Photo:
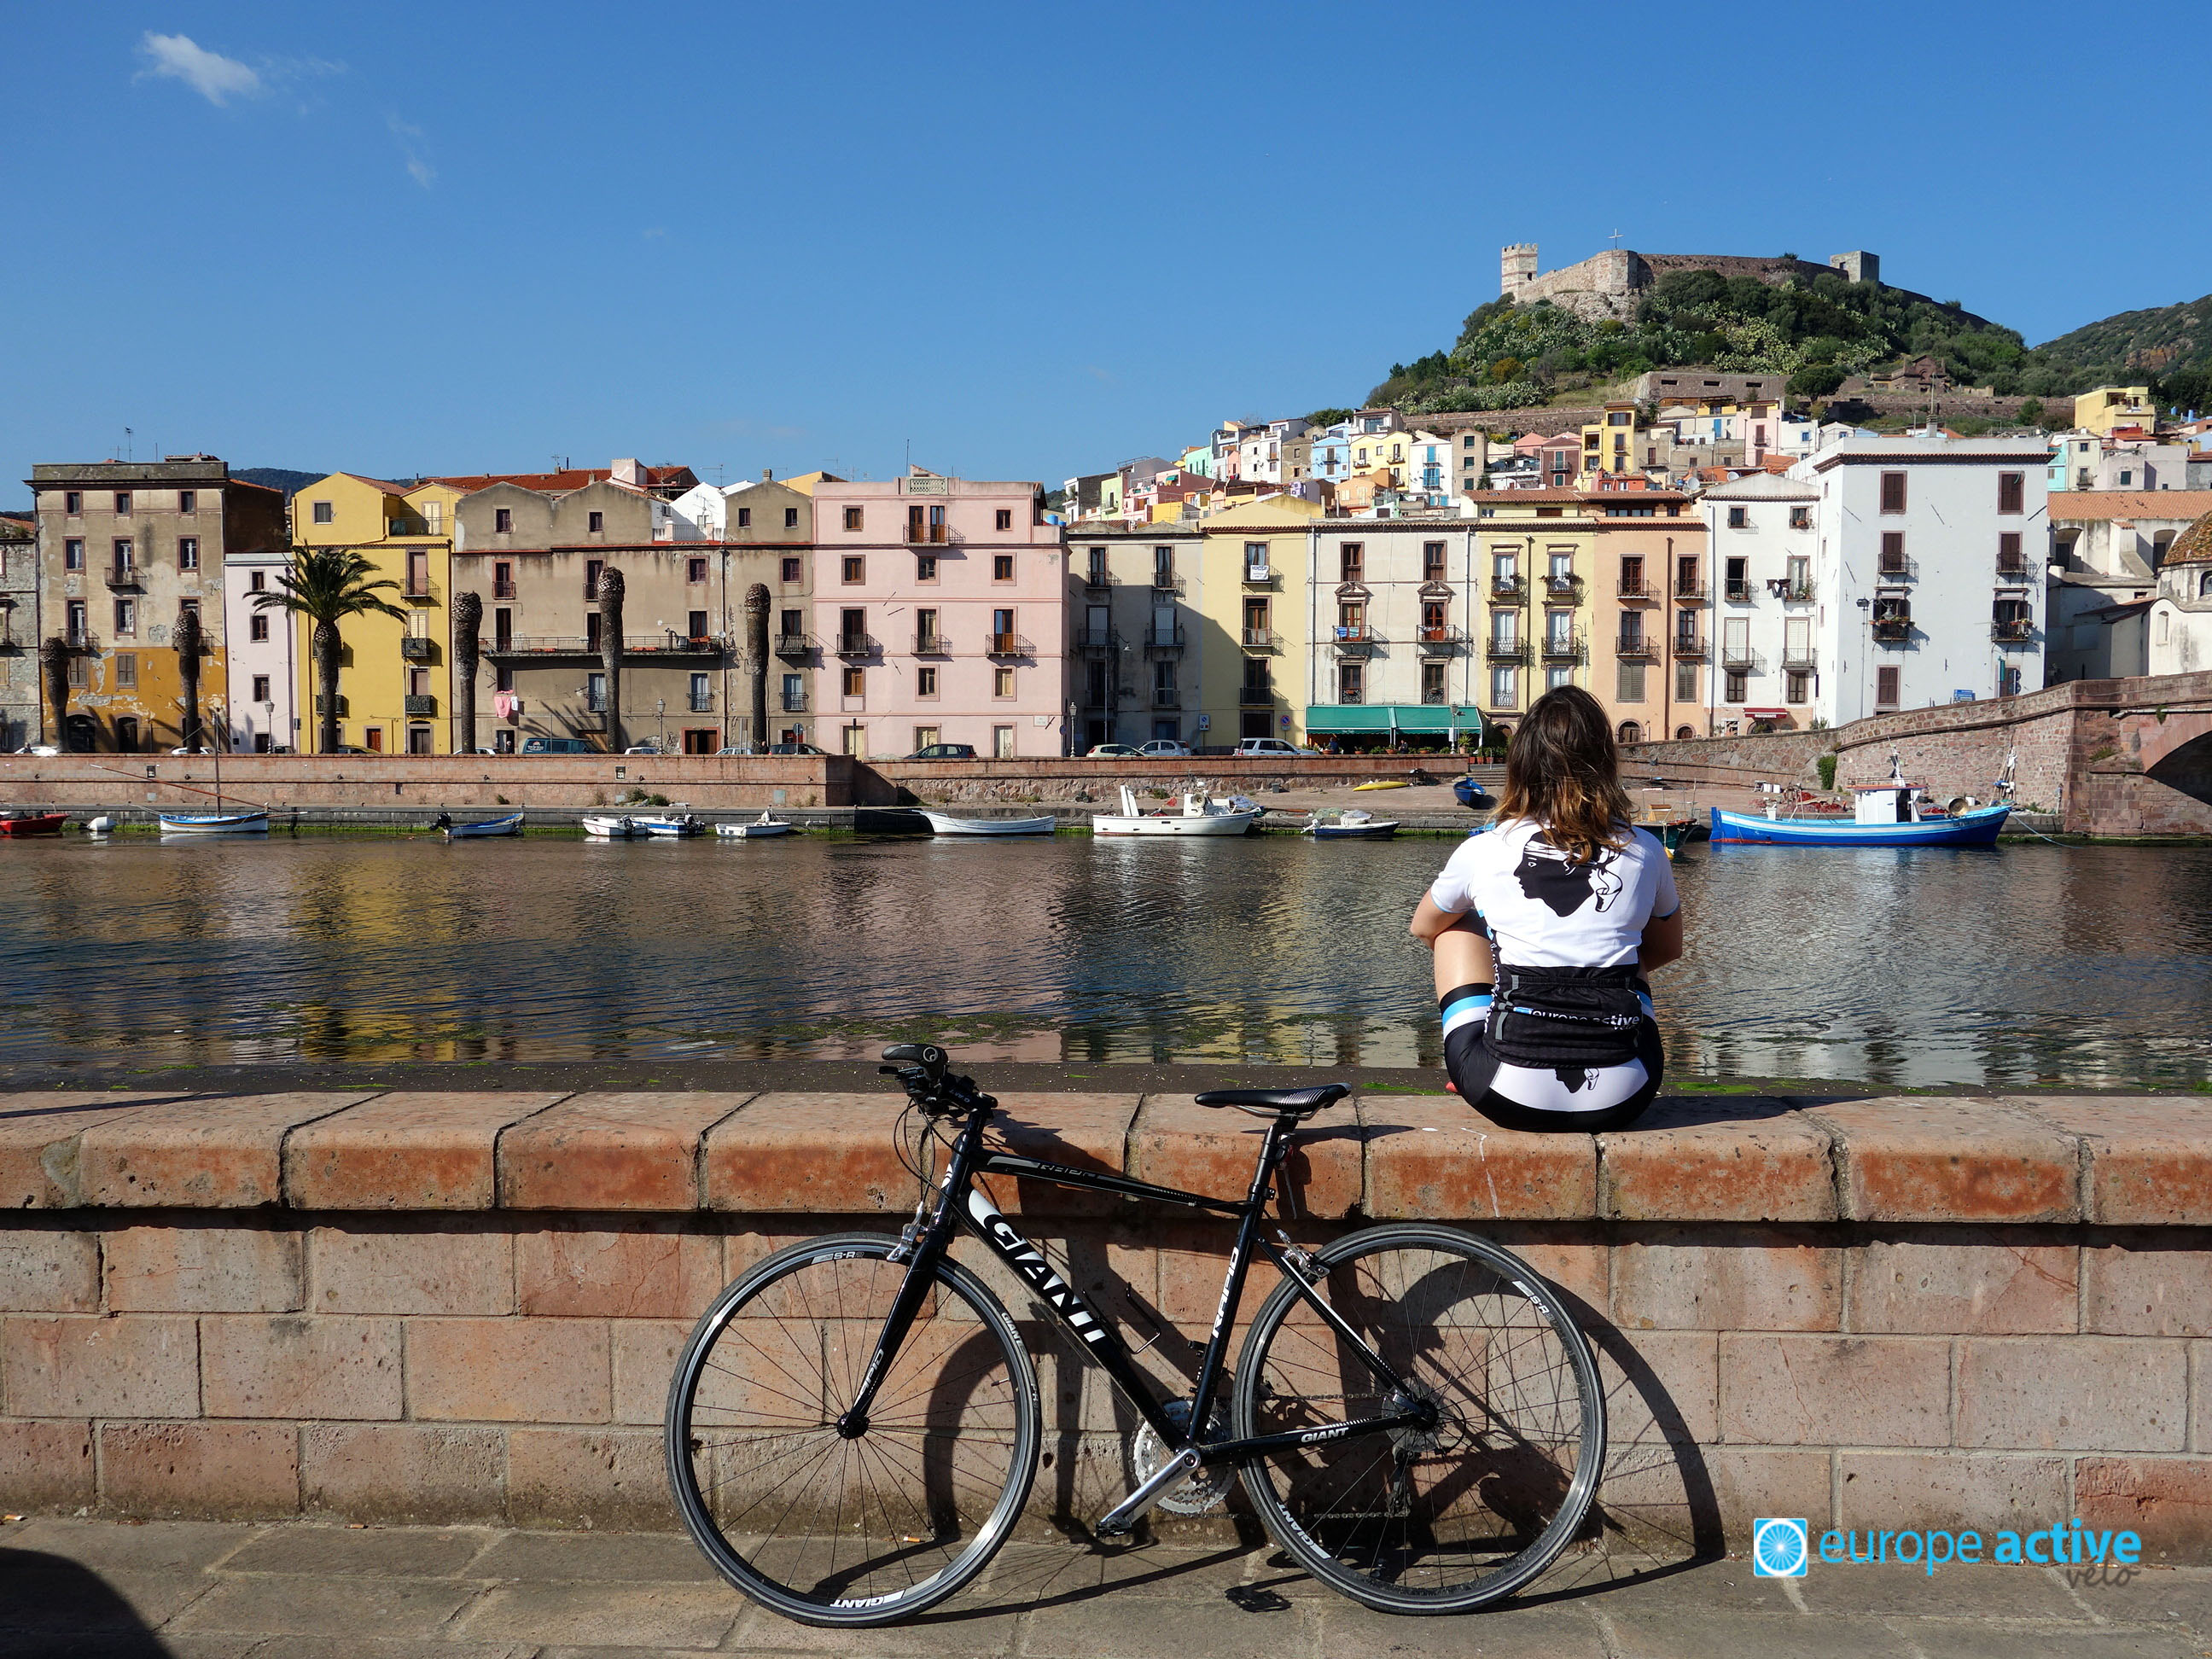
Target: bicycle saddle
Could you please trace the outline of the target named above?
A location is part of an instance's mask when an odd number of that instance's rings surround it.
[[[1218,1090],[1202,1092],[1194,1097],[1195,1103],[1208,1108],[1232,1107],[1259,1115],[1289,1115],[1303,1120],[1316,1114],[1352,1093],[1348,1085],[1334,1083],[1307,1088],[1290,1090]]]

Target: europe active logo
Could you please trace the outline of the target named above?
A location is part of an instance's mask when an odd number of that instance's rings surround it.
[[[1919,1530],[1878,1531],[1860,1532],[1830,1529],[1820,1534],[1816,1559],[1826,1564],[1919,1563],[1931,1577],[1938,1562],[1981,1563],[1984,1541],[1977,1531]],[[2086,1531],[2076,1516],[2069,1527],[2055,1525],[2023,1533],[2008,1530],[1996,1532],[1990,1562],[1996,1565],[2088,1565],[2110,1562],[2122,1565],[2140,1565],[2142,1540],[2134,1531]],[[1808,1522],[1801,1518],[1760,1518],[1754,1521],[1752,1556],[1755,1576],[1771,1577],[1805,1577],[1814,1557]]]

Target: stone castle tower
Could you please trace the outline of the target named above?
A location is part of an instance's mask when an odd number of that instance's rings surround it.
[[[1516,298],[1521,289],[1534,281],[1539,270],[1538,244],[1529,243],[1505,246],[1501,252],[1500,296]]]

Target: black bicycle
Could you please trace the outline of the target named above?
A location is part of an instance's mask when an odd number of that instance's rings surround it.
[[[1006,1306],[947,1250],[962,1224],[1032,1289],[1046,1313],[1103,1367],[1144,1420],[1129,1497],[1093,1525],[1101,1537],[1126,1536],[1156,1504],[1193,1513],[1224,1500],[1237,1477],[1273,1542],[1334,1589],[1378,1610],[1409,1613],[1462,1613],[1502,1598],[1537,1576],[1577,1534],[1591,1503],[1606,1446],[1601,1394],[1591,1349],[1551,1286],[1504,1249],[1454,1228],[1416,1223],[1374,1225],[1311,1251],[1261,1234],[1271,1187],[1301,1124],[1350,1093],[1339,1083],[1295,1091],[1218,1090],[1195,1097],[1200,1105],[1241,1109],[1268,1121],[1249,1191],[1229,1200],[1019,1157],[984,1145],[995,1104],[934,1045],[902,1044],[884,1052],[944,1168],[939,1180],[917,1158],[925,1195],[901,1236],[851,1233],[806,1242],[771,1255],[726,1289],[697,1323],[672,1377],[665,1431],[672,1485],[686,1528],[720,1574],[762,1605],[806,1624],[860,1627],[908,1619],[960,1590],[986,1566],[1017,1524],[1036,1475],[1042,1425],[1036,1373]],[[996,1174],[1212,1212],[1237,1224],[1219,1305],[1188,1399],[1162,1399],[1126,1344],[998,1210],[975,1178]],[[1255,1316],[1233,1374],[1224,1356],[1256,1252],[1281,1275]]]

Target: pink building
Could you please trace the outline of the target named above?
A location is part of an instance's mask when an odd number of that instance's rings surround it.
[[[815,489],[814,617],[824,662],[814,731],[820,747],[869,757],[900,757],[937,742],[971,744],[981,757],[1060,756],[1065,746],[1064,575],[1059,526],[1044,522],[1042,485],[1028,482],[981,482],[947,477],[915,467],[905,477],[883,482],[823,482]]]

